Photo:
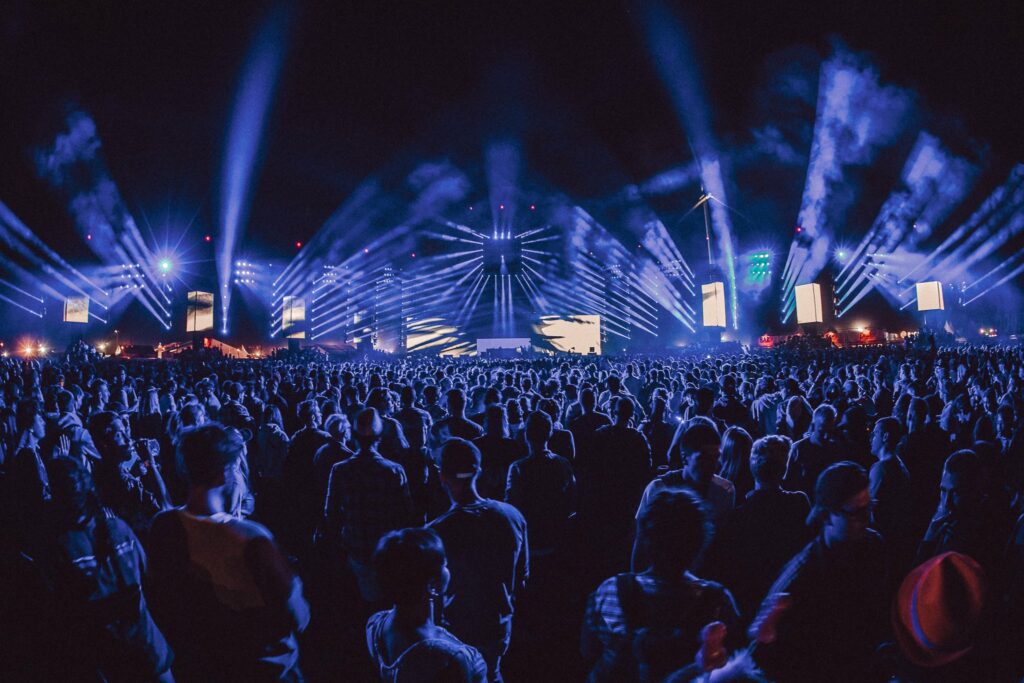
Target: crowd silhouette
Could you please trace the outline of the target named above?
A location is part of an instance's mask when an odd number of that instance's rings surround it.
[[[808,346],[740,353],[502,359],[403,357],[343,361],[311,356],[242,360],[211,357],[169,361],[103,359],[79,344],[60,357],[0,360],[0,564],[3,574],[0,675],[4,680],[163,681],[343,680],[348,681],[1019,681],[1024,672],[1024,416],[1024,349],[1014,346],[822,348]]]

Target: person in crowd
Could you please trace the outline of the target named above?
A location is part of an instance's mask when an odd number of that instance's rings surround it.
[[[313,534],[323,506],[322,485],[318,486],[315,458],[320,448],[331,442],[331,435],[321,429],[321,409],[315,400],[307,399],[298,403],[297,414],[302,426],[292,435],[282,470],[282,487],[288,499],[288,530],[284,539],[288,548],[298,555],[308,553],[313,540]]]
[[[611,424],[609,417],[596,409],[597,400],[593,389],[588,387],[580,391],[578,401],[580,409],[580,415],[569,422],[569,429],[572,434],[580,458],[579,462],[584,463],[588,461],[596,449],[594,437],[598,430]]]
[[[998,582],[1005,578],[1000,571],[1001,561],[1011,529],[1010,511],[1003,508],[1000,500],[990,498],[985,489],[983,463],[973,450],[959,450],[948,457],[944,466],[940,487],[940,499],[932,520],[917,550],[917,559],[919,563],[947,551],[961,552],[971,557],[985,568],[991,581]]]
[[[753,441],[749,433],[741,427],[734,426],[728,428],[722,436],[721,451],[721,468],[718,474],[734,486],[736,500],[743,500],[752,489],[754,485],[750,469],[750,455]]]
[[[54,537],[44,556],[45,570],[61,613],[57,622],[64,633],[67,648],[61,656],[62,675],[68,680],[97,679],[115,681],[156,680],[173,681],[170,669],[173,656],[167,643],[152,617],[143,592],[143,583],[147,563],[145,550],[129,526],[101,504],[88,468],[79,460],[58,456],[47,467],[52,495],[52,514]]]
[[[624,396],[613,402],[615,422],[596,431],[594,437],[594,450],[588,454],[580,452],[576,464],[579,499],[578,506],[581,541],[586,547],[585,554],[590,558],[588,570],[606,575],[617,570],[626,568],[634,531],[631,514],[635,509],[652,475],[650,450],[642,434],[630,425],[634,415],[634,404],[631,398]]]
[[[530,555],[534,560],[553,554],[565,537],[567,524],[576,511],[576,483],[570,461],[548,450],[548,444],[552,434],[552,421],[545,412],[536,411],[529,416],[524,432],[528,451],[527,456],[512,463],[509,468],[504,499],[522,513],[530,533]]]
[[[326,495],[330,474],[335,465],[351,457],[354,452],[348,447],[351,443],[351,426],[347,417],[343,412],[338,412],[327,417],[323,425],[324,429],[330,436],[331,440],[319,448],[314,458],[315,481],[319,489],[316,493],[318,498],[323,499]]]
[[[753,654],[770,680],[782,683],[816,680],[862,682],[877,679],[875,652],[886,636],[889,595],[892,587],[887,554],[880,536],[870,528],[872,504],[867,473],[858,464],[844,461],[830,466],[819,475],[814,491],[815,499],[807,522],[818,531],[816,537],[787,563],[768,592],[753,629],[777,608],[780,596],[784,596],[789,605],[777,618],[771,642],[761,642]]]
[[[471,441],[483,435],[483,431],[479,425],[466,418],[465,412],[466,404],[466,395],[462,389],[455,388],[448,391],[446,395],[447,413],[444,417],[436,420],[431,430],[432,437],[439,445],[449,438],[455,437]]]
[[[794,440],[803,439],[811,425],[813,413],[810,404],[802,395],[792,395],[785,401],[774,432]]]
[[[61,388],[56,394],[56,413],[53,415],[47,430],[57,437],[66,435],[70,443],[69,456],[77,459],[90,466],[101,458],[89,432],[84,426],[78,412],[80,407],[74,393]],[[163,435],[158,434],[149,438],[159,438]]]
[[[452,501],[451,509],[427,525],[441,538],[448,553],[452,576],[446,600],[445,620],[452,632],[461,640],[479,650],[487,664],[489,681],[495,683],[502,680],[501,661],[510,643],[516,594],[525,586],[529,573],[529,545],[525,518],[516,508],[503,502],[481,498],[475,484],[481,470],[481,457],[478,449],[469,441],[454,436],[441,447],[441,483]]]
[[[481,452],[482,464],[481,474],[478,480],[478,491],[483,498],[503,499],[507,482],[509,466],[524,454],[524,449],[521,444],[510,436],[506,410],[502,404],[498,403],[486,407],[484,424],[485,434],[472,441]]]
[[[810,496],[813,492],[817,479],[821,472],[839,459],[839,450],[833,434],[835,428],[837,411],[830,404],[823,404],[815,408],[810,428],[805,436],[794,442],[790,456],[785,479],[786,489],[802,491]]]
[[[376,581],[385,602],[394,606],[371,616],[366,625],[366,642],[371,657],[376,663],[381,683],[395,683],[408,680],[425,681],[449,681],[453,683],[486,683],[487,667],[479,651],[461,641],[440,625],[440,605],[451,577],[443,544],[435,532],[421,528],[408,528],[388,533],[382,538],[373,556],[373,565]]]
[[[741,642],[737,609],[729,592],[719,584],[700,579],[689,571],[711,535],[710,526],[702,501],[694,492],[684,489],[669,489],[654,493],[638,520],[638,544],[643,545],[643,554],[650,559],[650,565],[642,572],[620,574],[605,580],[589,598],[584,619],[581,648],[585,664],[590,668],[587,681],[656,681],[694,662],[700,646],[702,628],[714,622],[723,622],[730,633],[729,640],[734,645]]]
[[[383,457],[378,450],[383,431],[383,424],[375,408],[366,408],[356,416],[354,436],[358,448],[355,455],[334,465],[330,472],[324,511],[324,535],[329,543],[343,550],[349,566],[356,576],[361,594],[369,602],[376,600],[378,595],[373,579],[371,558],[380,538],[390,531],[403,528],[412,523],[414,515],[413,506],[404,469],[398,464]]]
[[[553,425],[548,447],[552,452],[571,462],[575,459],[575,445],[572,433],[568,430],[562,428],[559,421],[560,407],[557,401],[551,398],[542,398],[536,402],[536,409],[545,412],[549,417]]]
[[[782,568],[811,538],[805,522],[811,508],[805,493],[783,490],[782,483],[791,443],[787,437],[773,435],[756,440],[751,450],[749,466],[754,482],[753,490],[737,501],[737,507],[728,517],[709,548],[704,568],[708,576],[731,587],[741,614],[747,623],[753,618],[761,600]]]
[[[1000,656],[999,640],[993,628],[990,589],[984,570],[969,556],[954,552],[946,552],[926,561],[906,575],[892,601],[892,626],[900,656],[894,668],[896,680],[954,683],[987,680],[994,681],[1006,678],[1006,658]]]
[[[416,406],[416,397],[415,390],[410,385],[403,385],[400,392],[400,399],[401,407],[394,417],[399,423],[411,450],[422,450],[427,444],[433,422],[430,413]]]
[[[386,458],[394,460],[400,459],[402,454],[409,450],[410,445],[405,436],[401,424],[392,415],[393,396],[391,391],[383,387],[377,387],[369,392],[366,405],[376,409],[383,426],[383,430],[379,448],[381,454]]]
[[[708,418],[696,417],[681,424],[676,433],[670,453],[677,453],[682,466],[678,469],[671,470],[650,482],[643,492],[636,515],[638,519],[646,503],[657,491],[672,488],[690,488],[706,503],[711,521],[716,526],[720,525],[735,505],[736,496],[733,484],[717,474],[720,468],[721,439],[715,425]]]
[[[152,441],[133,442],[130,437],[127,421],[114,412],[106,411],[93,414],[89,422],[90,433],[101,457],[93,468],[96,484],[103,504],[111,509],[137,533],[143,533],[154,515],[170,505],[167,489],[156,461],[158,454]]]
[[[652,464],[655,469],[666,469],[668,465],[668,452],[678,424],[669,421],[667,402],[664,397],[656,395],[652,400],[651,415],[642,425],[640,430],[650,446],[652,455]]]
[[[155,617],[176,655],[172,670],[177,680],[301,680],[297,635],[307,626],[311,614],[302,593],[302,585],[266,527],[239,517],[247,489],[243,461],[246,456],[245,441],[239,433],[213,422],[185,431],[178,447],[188,481],[188,494],[185,506],[160,513],[153,521],[148,542],[149,558],[148,589]]]
[[[915,541],[912,528],[913,494],[909,472],[897,453],[898,445],[903,437],[901,424],[897,418],[885,417],[876,422],[873,430],[871,443],[872,453],[877,460],[869,469],[869,491],[875,503],[873,522],[873,528],[880,533],[888,545],[898,567],[903,568],[913,556]]]

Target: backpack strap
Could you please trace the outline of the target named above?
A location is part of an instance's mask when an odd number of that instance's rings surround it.
[[[624,573],[616,575],[616,591],[625,629],[627,635],[631,635],[637,628],[637,624],[642,624],[642,613],[643,607],[641,590],[637,581],[636,574],[630,573]]]

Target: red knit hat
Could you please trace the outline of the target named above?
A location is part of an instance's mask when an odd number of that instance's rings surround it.
[[[982,568],[971,557],[955,552],[947,552],[928,560],[910,572],[902,583],[893,604],[892,615],[893,628],[902,652],[912,663],[924,667],[938,667],[956,660],[970,652],[985,603],[985,578]]]

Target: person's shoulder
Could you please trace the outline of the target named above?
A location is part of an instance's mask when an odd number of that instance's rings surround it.
[[[712,580],[698,577],[688,574],[687,579],[691,585],[698,591],[712,596],[717,600],[727,602],[731,604],[734,602],[730,591],[722,584]]]
[[[251,520],[234,518],[224,523],[225,525],[237,534],[248,540],[261,539],[272,541],[274,536],[269,529],[260,523]]]
[[[485,499],[484,503],[486,507],[501,514],[515,522],[525,524],[525,519],[521,512],[512,505],[499,500],[489,499]]]
[[[666,472],[653,479],[648,486],[649,489],[656,490],[662,488],[682,487],[687,485],[683,475],[683,469],[674,469]]]
[[[372,652],[376,652],[377,646],[377,641],[385,627],[388,618],[392,610],[384,610],[371,615],[368,619],[365,628],[367,643]]]
[[[735,486],[731,481],[716,474],[712,478],[712,484],[726,493],[731,494],[735,494]]]
[[[152,539],[181,528],[181,513],[179,509],[175,508],[171,508],[157,513],[150,522],[148,537]]]

